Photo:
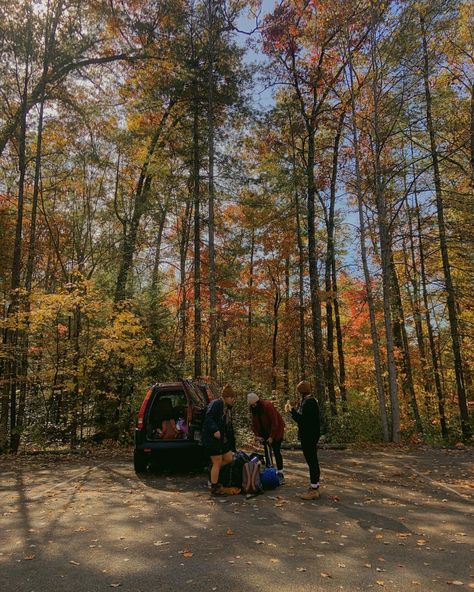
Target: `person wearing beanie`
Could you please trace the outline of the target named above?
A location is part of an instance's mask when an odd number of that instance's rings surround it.
[[[222,394],[220,398],[211,401],[207,409],[203,424],[202,433],[202,443],[210,457],[212,465],[210,471],[211,495],[221,495],[221,487],[218,481],[220,469],[225,465],[231,463],[235,449],[235,439],[232,418],[232,409],[235,399],[235,393],[230,385],[226,384],[222,390]]]
[[[290,412],[292,417],[298,426],[298,435],[301,443],[304,456],[309,468],[310,478],[310,485],[308,491],[300,495],[300,498],[306,500],[314,500],[319,499],[320,495],[319,485],[320,477],[320,470],[317,451],[317,447],[320,435],[320,416],[318,402],[311,392],[311,386],[308,381],[304,380],[297,384],[297,392],[301,395],[302,401],[298,410],[288,401],[285,406],[285,411]]]
[[[252,428],[255,435],[260,441],[266,441],[272,448],[278,471],[283,480],[283,459],[281,453],[281,446],[284,434],[285,423],[282,417],[271,401],[260,399],[257,394],[252,392],[247,395],[247,399],[252,418]]]

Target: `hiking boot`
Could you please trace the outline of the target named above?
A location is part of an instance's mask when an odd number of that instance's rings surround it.
[[[211,484],[210,493],[215,496],[220,496],[224,495],[221,484],[217,483],[218,484]]]
[[[320,498],[320,493],[319,488],[316,488],[310,487],[306,493],[302,494],[299,495],[300,499],[307,500],[316,500]]]

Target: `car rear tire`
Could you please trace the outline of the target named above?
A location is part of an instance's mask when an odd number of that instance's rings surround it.
[[[142,474],[147,472],[148,466],[148,460],[146,456],[143,452],[139,451],[134,451],[134,469],[137,474]]]

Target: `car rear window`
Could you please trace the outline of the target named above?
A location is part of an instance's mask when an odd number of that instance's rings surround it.
[[[184,389],[159,389],[155,394],[152,401],[149,412],[148,417],[151,422],[164,419],[171,419],[164,416],[170,413],[173,417],[181,415],[185,416],[188,403]]]

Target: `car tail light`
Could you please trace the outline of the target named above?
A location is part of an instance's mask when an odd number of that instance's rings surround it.
[[[147,392],[144,400],[141,405],[138,415],[137,422],[137,428],[139,429],[143,429],[145,411],[152,392],[152,391],[151,387]]]

